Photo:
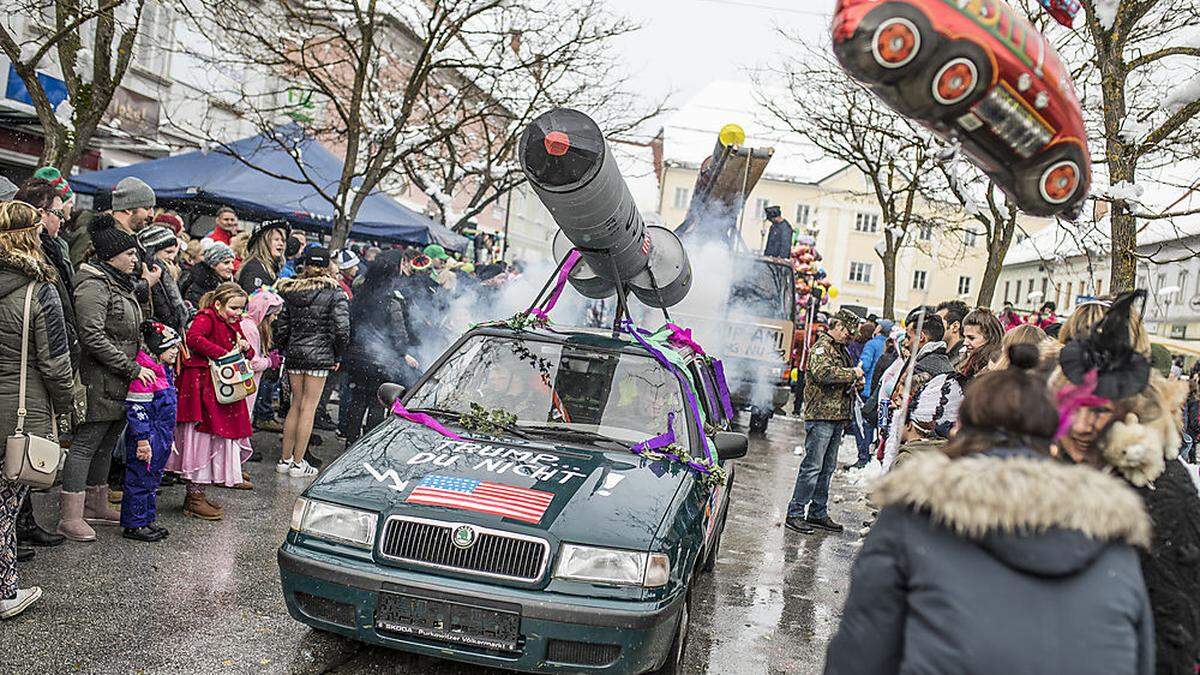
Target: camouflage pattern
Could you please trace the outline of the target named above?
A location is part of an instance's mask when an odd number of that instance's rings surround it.
[[[838,310],[833,319],[845,326],[852,336],[857,333],[863,320],[857,315],[847,309],[843,308]]]
[[[827,333],[821,335],[813,345],[805,373],[804,406],[804,421],[847,421],[851,419],[854,396],[853,387],[857,377],[853,370],[849,355],[843,346],[838,344]]]

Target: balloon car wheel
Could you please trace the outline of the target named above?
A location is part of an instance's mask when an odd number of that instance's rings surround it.
[[[978,70],[974,62],[964,57],[959,57],[950,60],[941,67],[934,76],[932,84],[932,93],[935,100],[942,105],[954,105],[966,99],[974,90],[978,81]]]
[[[885,68],[894,69],[905,66],[915,58],[920,50],[921,42],[921,32],[910,19],[896,17],[883,21],[876,30],[872,39],[872,53],[876,63]]]
[[[1042,199],[1051,204],[1062,204],[1069,200],[1075,192],[1079,183],[1079,167],[1074,161],[1064,160],[1055,163],[1048,167],[1043,173],[1039,183]]]

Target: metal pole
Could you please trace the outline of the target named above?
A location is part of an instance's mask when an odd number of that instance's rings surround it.
[[[925,319],[925,311],[923,307],[918,314],[916,329],[916,339],[910,349],[910,358],[906,368],[906,377],[899,420],[897,428],[893,429],[893,433],[902,433],[907,421],[907,414],[911,392],[911,384],[919,349],[916,345],[923,333],[923,326]]]
[[[509,228],[509,224],[511,216],[511,210],[512,192],[515,187],[514,188],[510,188],[506,197],[506,213],[504,227],[501,255],[501,261],[506,260],[508,246]]]

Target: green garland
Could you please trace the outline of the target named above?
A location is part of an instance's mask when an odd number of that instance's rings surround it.
[[[470,405],[470,412],[460,414],[459,422],[462,427],[473,432],[491,434],[504,431],[506,427],[510,427],[516,424],[517,416],[502,409],[485,409],[480,404],[473,402]]]
[[[685,449],[676,443],[672,443],[664,448],[657,450],[648,450],[641,452],[640,456],[652,461],[663,460],[681,464],[686,468],[696,474],[700,483],[708,487],[715,487],[725,484],[727,476],[725,469],[715,464],[709,464],[706,458],[698,458],[693,456]],[[697,465],[704,467],[704,470],[698,469]]]

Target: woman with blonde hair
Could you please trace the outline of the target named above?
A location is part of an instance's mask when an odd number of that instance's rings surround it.
[[[55,272],[43,256],[40,235],[42,214],[26,202],[0,202],[0,434],[6,438],[14,433],[18,422],[18,398],[21,375],[22,336],[25,326],[26,295],[29,293],[28,352],[24,369],[25,391],[23,432],[48,438],[54,437],[54,411],[70,411],[73,399],[73,378],[64,310],[55,284]],[[39,599],[43,591],[37,587],[19,588],[17,573],[18,550],[16,540],[16,525],[20,506],[27,496],[28,488],[0,477],[0,619],[15,617]]]
[[[249,236],[245,257],[234,279],[249,295],[265,286],[273,286],[276,282],[283,265],[285,248],[289,230],[286,220],[271,220],[259,224]]]
[[[1033,324],[1023,324],[1010,330],[1004,334],[999,352],[994,360],[988,365],[987,370],[1000,371],[1007,369],[1010,365],[1008,354],[1010,347],[1017,344],[1024,344],[1038,346],[1040,351],[1042,345],[1050,340],[1043,329]]]

